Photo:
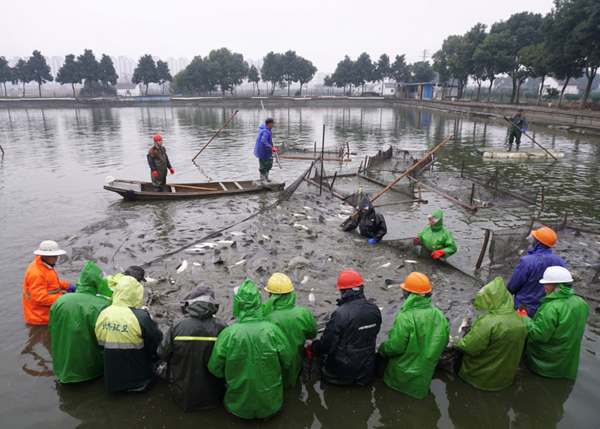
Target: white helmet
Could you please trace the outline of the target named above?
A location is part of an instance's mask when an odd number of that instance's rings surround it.
[[[49,240],[41,242],[38,250],[32,252],[37,255],[48,256],[57,256],[66,254],[66,252],[60,249],[58,244],[55,241]]]
[[[553,266],[548,268],[544,271],[543,278],[538,283],[544,284],[548,284],[569,283],[574,282],[570,272],[566,268],[559,266]]]

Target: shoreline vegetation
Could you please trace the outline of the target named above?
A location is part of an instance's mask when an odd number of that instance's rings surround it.
[[[245,96],[239,97],[223,96],[149,96],[124,98],[110,97],[98,97],[86,99],[75,99],[67,97],[55,98],[0,98],[0,109],[41,108],[103,108],[145,106],[191,106],[214,107],[229,106],[239,108],[257,108],[261,100],[271,107],[365,107],[374,108],[400,106],[405,106],[420,109],[430,109],[490,118],[502,118],[489,103],[457,100],[427,100],[402,98],[331,96],[289,97],[257,96]],[[600,111],[589,109],[577,109],[569,110],[556,107],[519,104],[525,111],[525,115],[530,123],[584,134],[588,133],[600,135]],[[517,107],[513,104],[494,104],[507,115],[512,115]]]

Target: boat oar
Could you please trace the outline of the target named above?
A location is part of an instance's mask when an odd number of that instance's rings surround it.
[[[282,168],[280,161],[279,156],[277,152],[274,152],[277,163],[280,169]],[[261,99],[261,104],[263,111],[265,115],[265,119],[267,119],[267,113],[262,100]],[[274,142],[273,145],[274,147]]]
[[[174,184],[165,184],[165,186],[169,186],[172,187],[172,186],[185,188],[201,190],[210,191],[215,191],[215,189],[195,186],[186,185]],[[152,184],[152,182],[142,181],[136,181],[124,179],[115,179],[115,181],[118,181],[128,183],[150,184]]]
[[[427,160],[433,154],[452,138],[454,137],[451,135],[447,138],[421,159],[396,179],[392,183],[387,186],[374,197],[370,201],[371,203],[380,197],[384,193],[388,190],[403,178],[409,174],[413,171],[420,165]],[[358,211],[355,211],[352,215],[345,220],[340,226],[344,226],[353,218],[358,215]]]
[[[221,131],[231,120],[237,114],[239,110],[235,110],[235,111],[232,115],[221,127],[212,137],[206,144],[192,159],[193,162],[200,154],[212,141]]]
[[[529,134],[525,133],[525,136],[529,138],[532,142],[539,146],[542,149],[555,160],[558,160],[555,156],[540,144],[532,138]],[[497,108],[492,103],[488,101],[488,102],[498,113],[504,117],[505,115]],[[511,120],[507,118],[508,122],[509,122],[516,128],[520,131],[524,131],[520,128]]]

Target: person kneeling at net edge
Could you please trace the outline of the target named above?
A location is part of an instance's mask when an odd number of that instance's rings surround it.
[[[306,346],[306,353],[309,358],[314,354],[326,357],[321,376],[324,382],[339,385],[366,384],[372,381],[375,375],[376,357],[376,339],[381,327],[382,319],[380,310],[375,304],[367,300],[364,294],[364,281],[358,272],[354,270],[346,270],[341,272],[338,278],[336,289],[340,290],[341,297],[337,301],[338,309],[333,312],[321,338]]]
[[[353,230],[359,228],[360,235],[367,238],[369,243],[376,244],[387,234],[387,228],[384,216],[381,214],[376,212],[368,197],[363,197],[357,209],[357,215],[351,219],[349,223],[342,228],[345,233]]]
[[[428,216],[429,225],[424,228],[413,240],[413,245],[421,245],[421,255],[429,255],[434,259],[440,259],[444,260],[457,252],[457,247],[450,231],[443,226],[443,214],[442,210],[437,210]]]
[[[436,365],[449,340],[449,324],[443,312],[437,308],[431,306],[432,289],[429,280],[423,273],[411,272],[400,286],[406,300],[398,312],[392,328],[386,341],[381,344],[378,353],[383,357],[389,359],[384,375],[384,382],[393,389],[419,399],[425,398],[428,394],[430,385]]]

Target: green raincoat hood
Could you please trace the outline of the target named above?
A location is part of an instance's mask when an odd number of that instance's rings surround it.
[[[112,297],[113,306],[130,307],[140,309],[143,304],[143,286],[134,278],[130,276],[123,276],[118,282],[115,287],[114,293]]]
[[[572,287],[567,287],[559,283],[558,289],[557,289],[548,295],[539,299],[542,303],[556,299],[562,299],[570,297],[575,295]]]
[[[400,311],[405,311],[412,308],[427,308],[431,306],[431,297],[427,297],[414,293],[410,293],[405,302],[401,307]]]
[[[262,305],[263,315],[267,315],[277,308],[277,310],[290,309],[294,307],[296,300],[296,295],[293,291],[286,294],[272,294],[270,298]]]
[[[435,210],[430,216],[430,217],[434,217],[439,219],[439,221],[430,228],[434,231],[438,231],[442,229],[443,227],[443,214],[442,210]]]
[[[488,311],[491,313],[496,314],[512,312],[514,308],[514,302],[512,296],[505,286],[503,279],[500,277],[496,277],[493,281],[484,286],[476,295],[475,302],[475,306],[478,311]]]
[[[262,320],[262,308],[261,310],[262,298],[260,292],[252,280],[246,280],[239,288],[234,297],[233,312],[233,316],[238,318],[241,321],[245,316],[254,315],[258,320]]]
[[[91,261],[88,261],[85,266],[80,275],[77,281],[76,289],[76,293],[85,293],[89,294],[96,295],[102,287],[103,280],[102,275],[102,271],[96,264]]]

